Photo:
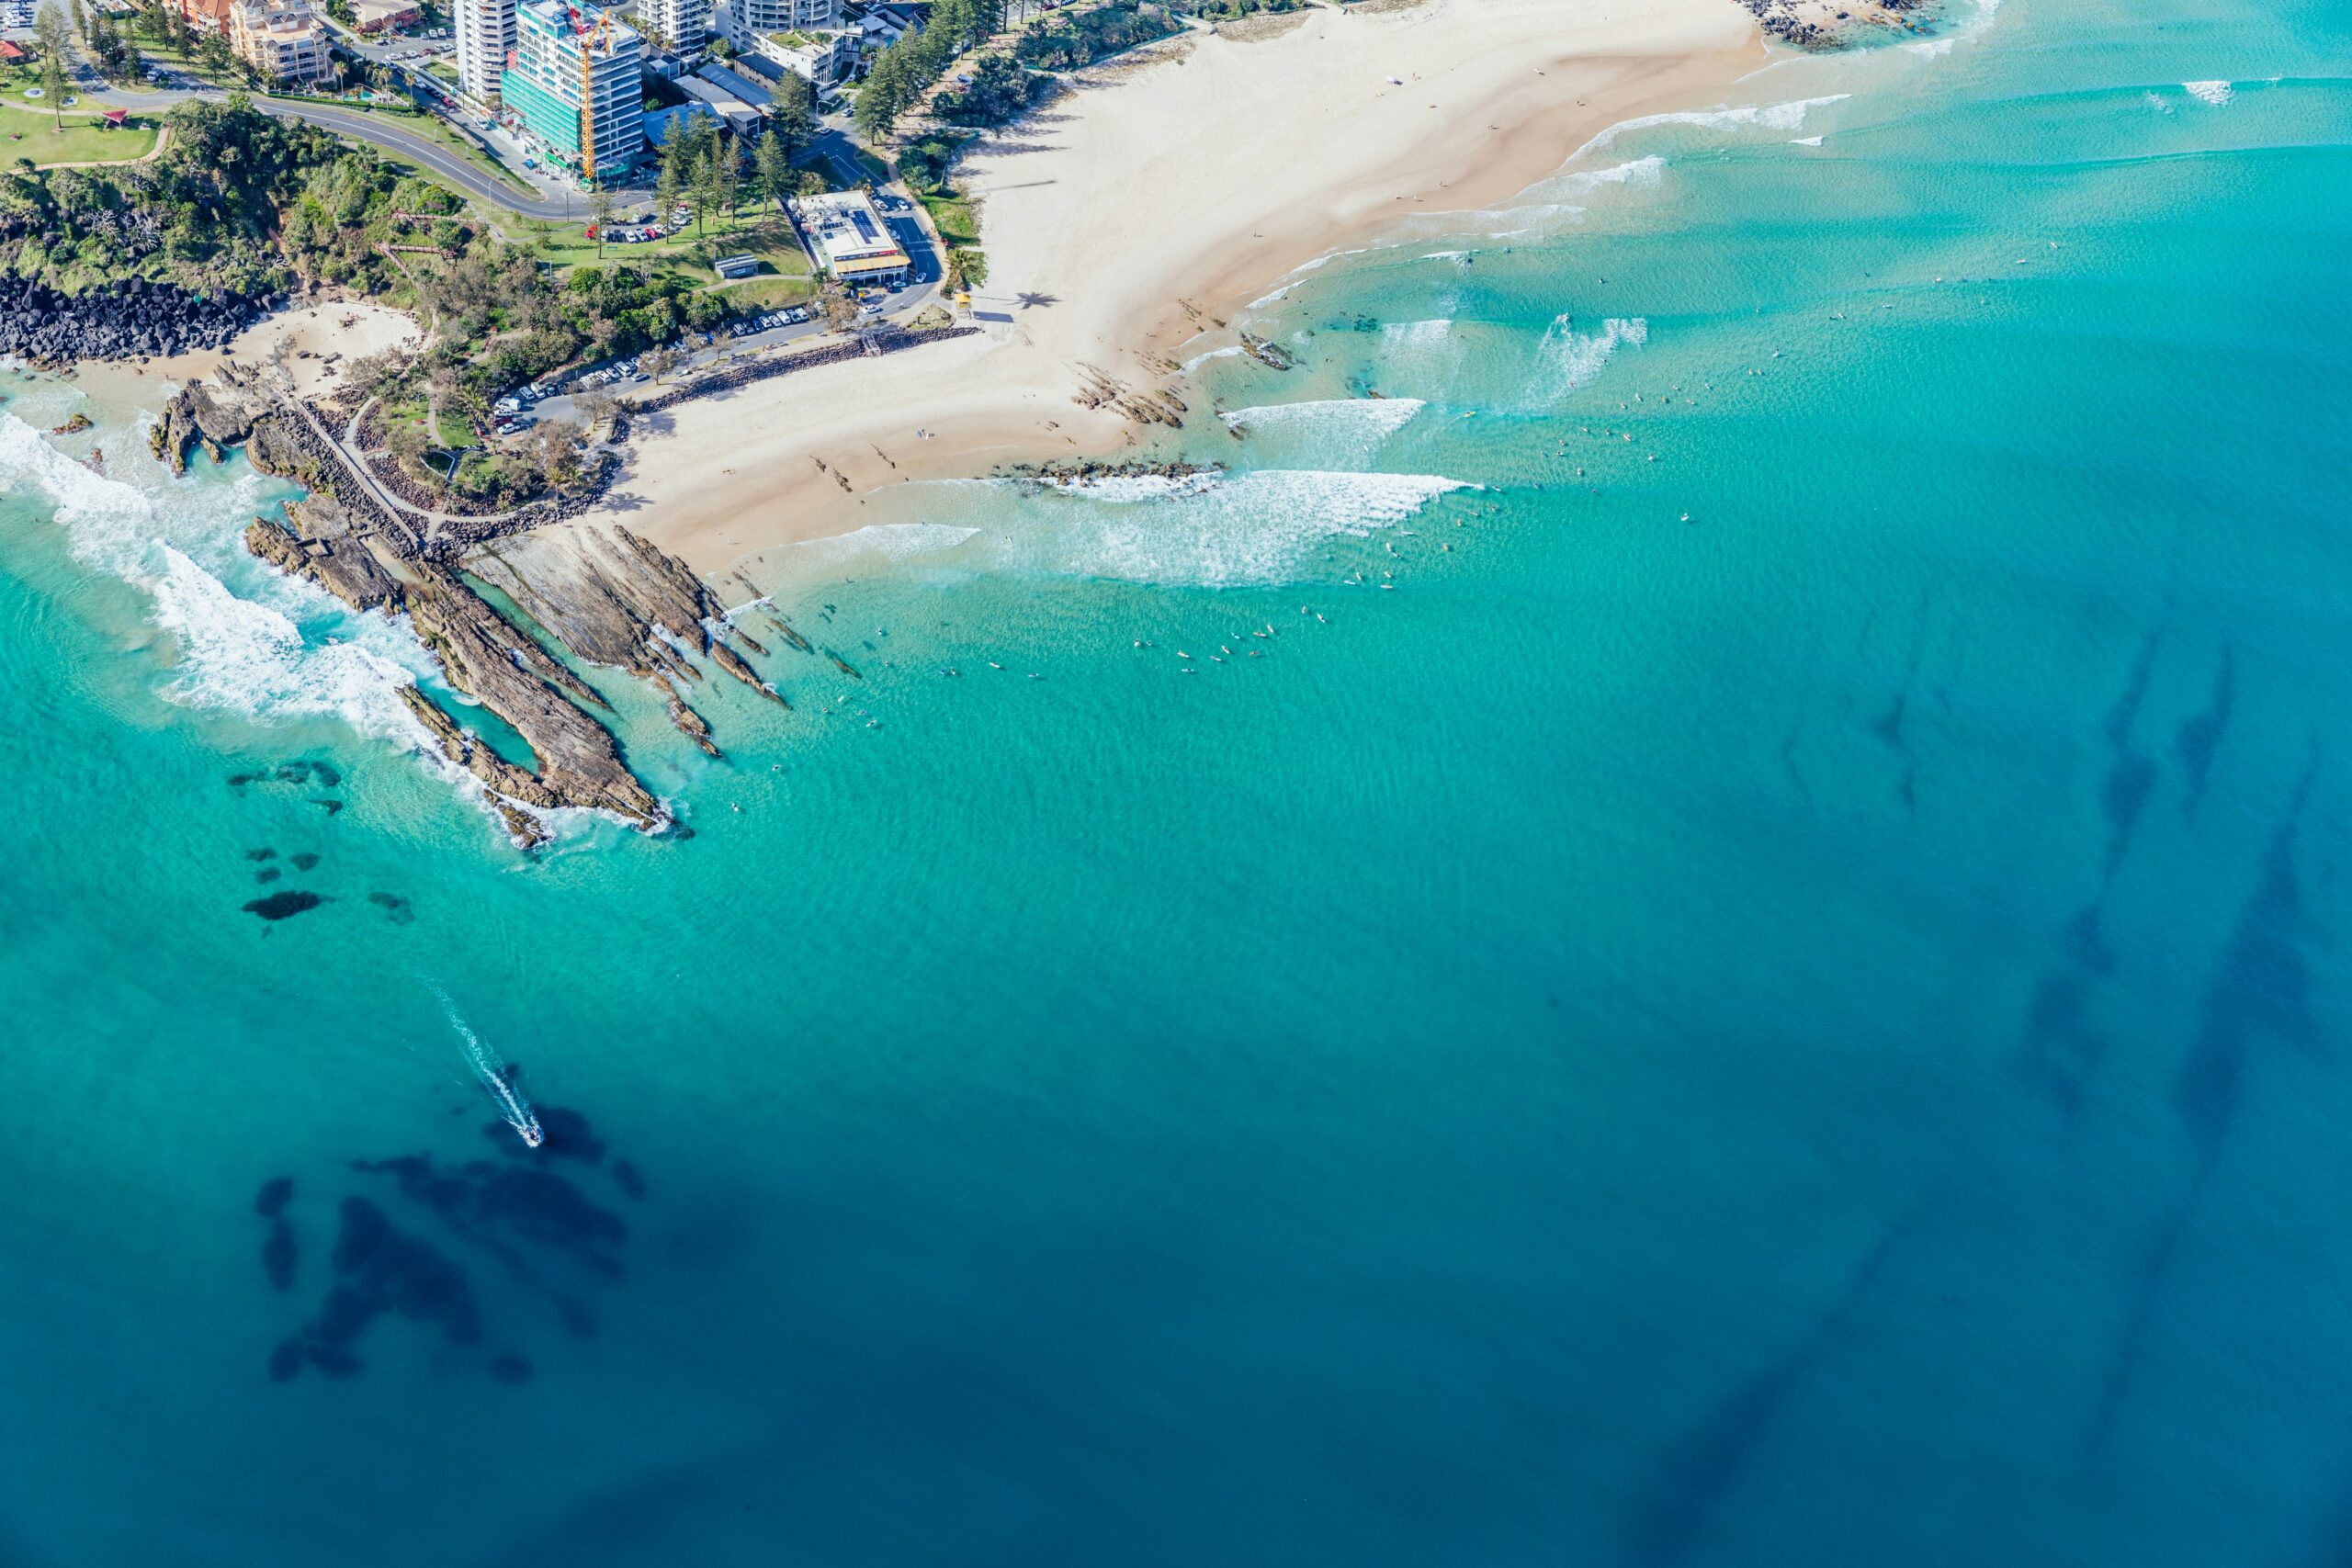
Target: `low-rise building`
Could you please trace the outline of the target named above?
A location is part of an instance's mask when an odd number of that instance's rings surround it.
[[[231,14],[237,0],[167,0],[193,32],[226,35],[229,28]]]
[[[865,193],[854,190],[799,197],[789,208],[819,265],[844,286],[854,288],[872,286],[896,289],[908,283],[912,262]]]
[[[350,0],[354,17],[353,28],[362,34],[373,34],[413,26],[422,21],[424,13],[416,0]]]
[[[241,0],[229,12],[227,36],[232,51],[264,78],[277,84],[297,85],[319,83],[334,76],[328,31],[305,0]]]
[[[762,116],[756,108],[698,74],[681,78],[674,85],[691,99],[706,105],[724,121],[728,129],[739,137],[747,138],[756,135]]]
[[[854,28],[803,28],[760,35],[752,39],[750,50],[807,79],[812,86],[820,90],[853,78],[861,57],[861,34]]]
[[[773,89],[765,81],[717,62],[711,62],[704,65],[695,73],[695,76],[748,105],[763,115],[771,110],[774,101]]]
[[[673,138],[683,133],[697,119],[707,119],[715,125],[723,123],[716,112],[709,105],[697,101],[690,101],[684,104],[647,112],[643,118],[644,132],[649,144],[657,151],[667,144]]]

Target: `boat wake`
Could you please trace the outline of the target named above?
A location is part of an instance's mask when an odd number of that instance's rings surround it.
[[[499,1109],[501,1115],[528,1146],[538,1147],[545,1138],[539,1123],[526,1097],[514,1084],[513,1070],[467,1024],[447,995],[435,985],[434,991],[441,1001],[451,1026],[459,1038],[469,1066]]]

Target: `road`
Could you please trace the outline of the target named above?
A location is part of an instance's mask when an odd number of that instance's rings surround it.
[[[560,222],[585,218],[587,206],[585,195],[556,188],[525,192],[386,114],[314,103],[288,101],[255,95],[250,98],[254,107],[274,117],[302,120],[377,147],[414,163],[469,196],[522,217]],[[93,82],[82,85],[81,96],[114,107],[139,109],[164,109],[189,100],[224,101],[228,94],[211,87],[171,87],[152,91],[131,91]],[[650,189],[616,191],[620,202],[647,199]]]

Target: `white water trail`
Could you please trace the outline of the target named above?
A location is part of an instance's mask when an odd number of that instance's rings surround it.
[[[432,987],[461,1043],[469,1066],[499,1108],[501,1115],[528,1146],[538,1147],[543,1141],[543,1131],[525,1095],[514,1085],[512,1073],[496,1051],[480,1039],[464,1020],[447,993],[436,985]]]

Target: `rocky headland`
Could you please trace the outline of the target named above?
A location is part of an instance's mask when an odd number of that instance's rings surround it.
[[[136,279],[122,280],[73,295],[0,270],[0,355],[13,355],[45,368],[65,369],[81,360],[132,360],[223,346],[282,299],[246,298],[232,293],[199,295],[172,284]]]
[[[474,698],[514,728],[530,749],[532,766],[508,760],[470,732],[428,694],[411,685],[401,695],[440,752],[481,781],[516,841],[530,847],[548,837],[537,812],[566,807],[599,810],[650,832],[668,827],[669,813],[629,767],[614,733],[597,715],[610,705],[520,624],[476,592],[469,574],[498,589],[562,648],[584,661],[616,668],[655,683],[677,728],[706,751],[718,755],[708,723],[684,700],[683,690],[703,676],[698,659],[782,705],[783,701],[728,639],[764,651],[726,624],[714,592],[680,561],[624,527],[578,525],[468,542],[463,551],[431,547],[415,521],[391,509],[305,407],[262,373],[229,365],[214,381],[192,381],[171,400],[150,436],[157,457],[180,470],[194,447],[215,456],[241,445],[257,468],[301,483],[309,493],[286,504],[283,520],[255,519],[245,542],[256,558],[316,583],[356,609],[406,616],[453,688]]]

